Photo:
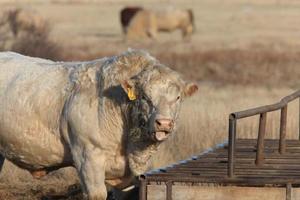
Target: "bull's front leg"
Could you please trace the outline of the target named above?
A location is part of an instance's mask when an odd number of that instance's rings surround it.
[[[107,194],[107,190],[105,184],[105,158],[103,154],[98,150],[94,148],[83,148],[81,147],[79,151],[72,152],[75,165],[77,169],[83,190],[85,194],[85,198],[89,200],[106,200]]]

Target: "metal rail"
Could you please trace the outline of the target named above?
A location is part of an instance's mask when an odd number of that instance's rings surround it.
[[[229,134],[228,157],[228,174],[229,178],[234,178],[234,170],[236,141],[237,137],[236,128],[237,120],[240,119],[249,117],[257,115],[260,115],[258,136],[257,143],[256,161],[255,162],[257,166],[263,165],[264,159],[264,149],[265,129],[266,125],[267,113],[272,111],[281,110],[280,123],[279,150],[280,154],[284,154],[286,150],[286,133],[287,113],[288,103],[299,97],[299,140],[300,138],[300,90],[299,90],[283,98],[280,102],[273,104],[254,108],[238,112],[231,113],[229,116]]]

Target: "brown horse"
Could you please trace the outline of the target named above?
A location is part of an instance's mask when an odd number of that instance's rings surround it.
[[[178,29],[181,30],[183,38],[188,38],[193,32],[195,28],[194,23],[194,16],[192,10],[190,9],[185,10],[172,8],[164,8],[166,9],[155,10],[151,10],[143,9],[138,11],[132,18],[127,28],[127,39],[152,38],[157,38],[158,32],[162,31],[163,32],[170,32],[174,31]]]

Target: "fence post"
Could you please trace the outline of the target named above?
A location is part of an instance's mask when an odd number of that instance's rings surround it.
[[[235,154],[234,156],[235,151],[236,135],[236,120],[234,116],[232,115],[230,115],[229,120],[229,136],[228,159],[228,175],[231,179],[234,175],[234,166]]]
[[[291,183],[287,183],[286,186],[286,200],[292,200],[292,187]]]
[[[280,134],[279,149],[279,153],[281,154],[285,153],[286,149],[286,131],[287,115],[287,105],[286,105],[281,109],[280,126]]]
[[[265,133],[266,125],[267,113],[262,113],[261,115],[260,113],[259,126],[259,130],[258,134],[257,147],[256,160],[255,162],[257,166],[259,166],[263,164],[264,158],[264,143]]]
[[[140,177],[140,181],[139,196],[140,200],[147,200],[147,183],[145,179],[146,178]]]
[[[166,200],[172,200],[172,183],[173,185],[172,181],[168,181],[167,183],[166,181]]]
[[[299,119],[298,118],[299,122],[298,126],[299,136],[299,141],[300,139],[300,97],[299,100],[299,111],[298,115]]]

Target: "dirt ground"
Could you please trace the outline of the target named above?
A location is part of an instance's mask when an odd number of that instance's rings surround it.
[[[147,50],[174,65],[177,70],[202,83],[199,90],[207,95],[201,93],[184,106],[183,116],[189,118],[191,112],[195,113],[196,126],[187,120],[182,122],[181,132],[186,133],[167,143],[174,148],[163,147],[161,153],[156,157],[155,166],[168,164],[189,156],[226,139],[226,125],[229,112],[267,103],[272,103],[292,91],[291,87],[297,89],[300,71],[297,66],[299,62],[300,42],[300,1],[294,0],[285,1],[281,0],[230,0],[226,1],[218,0],[95,0],[44,0],[11,1],[5,0],[0,0],[0,12],[12,7],[27,7],[35,9],[51,23],[52,30],[50,38],[63,47],[64,60],[85,60],[107,56],[121,52],[129,48],[142,48]],[[183,41],[179,30],[172,33],[160,33],[158,39],[134,42],[125,41],[119,21],[119,12],[124,6],[137,5],[152,8],[171,6],[193,9],[195,17],[196,30],[190,41]],[[20,200],[81,199],[82,197],[74,169],[60,170],[40,180],[35,180],[26,172],[6,162],[0,177],[0,200]],[[249,130],[254,130],[258,127],[252,124],[245,126]],[[252,83],[269,83],[265,86],[258,86]],[[178,149],[183,147],[187,150],[178,154]],[[211,81],[222,80],[222,84],[216,84]],[[196,135],[199,131],[207,133],[206,135]],[[232,106],[232,99],[236,99],[236,103]],[[183,146],[195,142],[187,148]],[[230,83],[235,86],[223,86]],[[240,67],[236,72],[234,67]],[[214,77],[208,80],[204,77]],[[204,71],[201,63],[205,64]]]

